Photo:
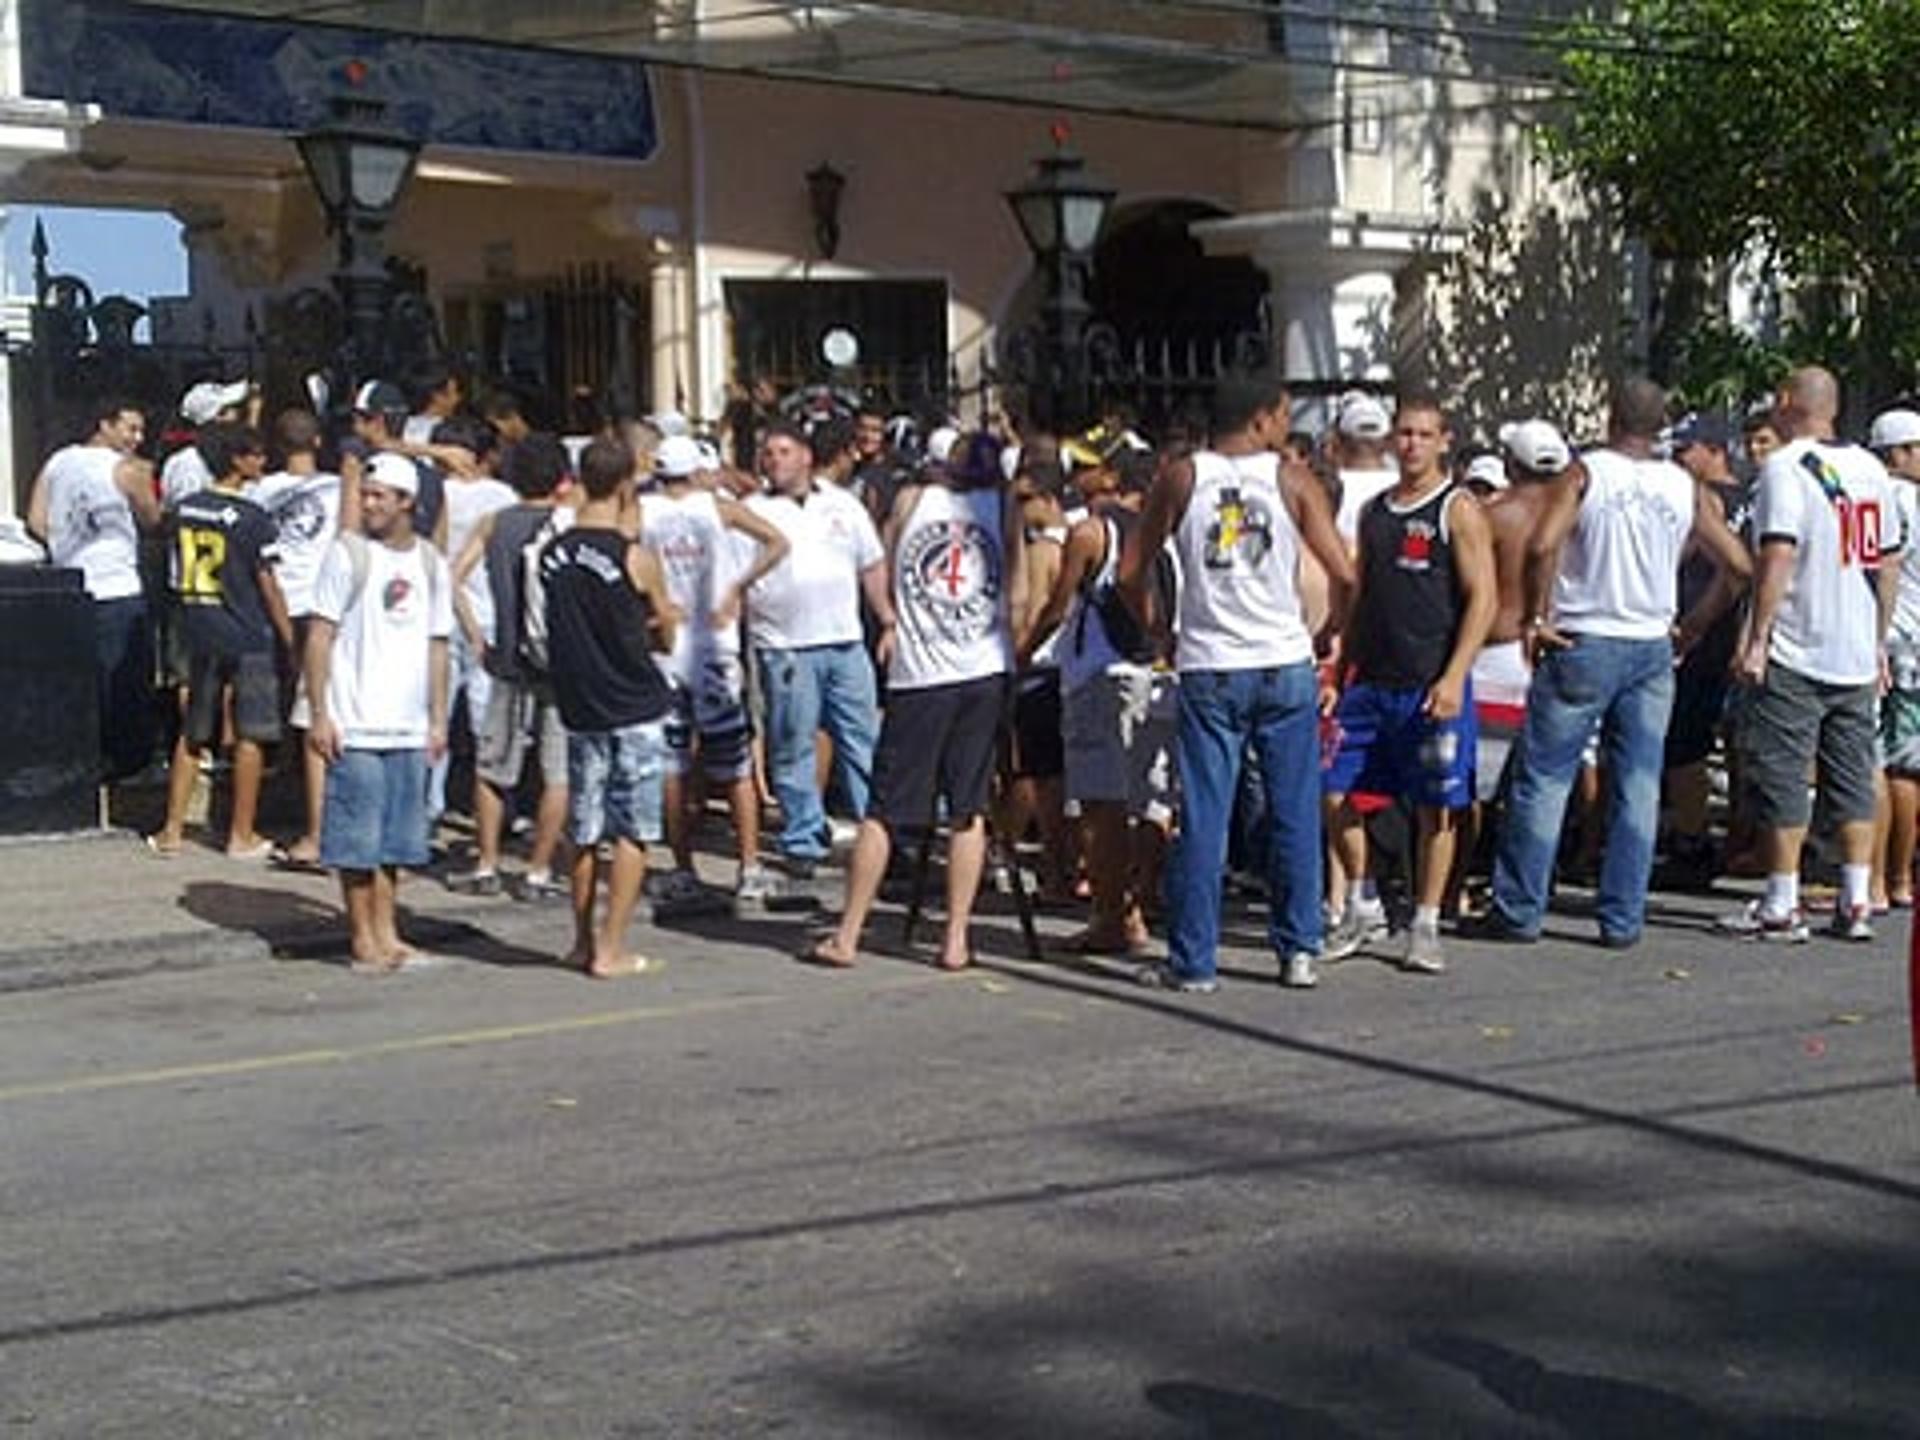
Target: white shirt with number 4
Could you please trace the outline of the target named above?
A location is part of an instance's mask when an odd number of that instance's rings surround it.
[[[337,541],[329,548],[315,585],[314,614],[337,625],[327,688],[327,715],[341,731],[346,748],[370,750],[420,749],[426,747],[430,723],[430,641],[449,637],[453,623],[449,576],[436,555],[430,562],[428,542],[418,539],[406,551],[374,541],[367,541],[368,566],[364,585],[356,599],[353,594],[353,558],[345,541]],[[427,567],[437,562],[437,578]]]
[[[1888,473],[1873,455],[1857,446],[1799,439],[1771,455],[1761,472],[1755,499],[1754,532],[1761,545],[1771,538],[1794,541],[1794,570],[1773,624],[1768,660],[1816,681],[1842,686],[1872,683],[1879,674],[1878,609],[1871,570],[1902,548],[1901,526]]]

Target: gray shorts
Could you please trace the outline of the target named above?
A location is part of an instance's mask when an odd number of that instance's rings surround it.
[[[1807,782],[1809,766],[1817,759],[1819,784],[1829,814],[1837,824],[1871,820],[1875,811],[1875,776],[1878,754],[1875,714],[1876,684],[1838,685],[1816,680],[1770,662],[1762,685],[1751,695],[1741,733],[1745,776],[1754,798],[1757,821],[1769,827],[1805,827],[1813,817]]]
[[[1178,715],[1178,677],[1164,672],[1121,671],[1093,677],[1066,695],[1064,700],[1065,786],[1068,798],[1079,803],[1123,803],[1134,818],[1162,820],[1170,817],[1173,800],[1172,743]]]
[[[568,771],[567,735],[552,695],[543,688],[495,678],[492,683],[484,719],[476,739],[475,769],[481,781],[496,790],[509,790],[518,784],[529,751],[535,742],[544,785],[565,784]]]

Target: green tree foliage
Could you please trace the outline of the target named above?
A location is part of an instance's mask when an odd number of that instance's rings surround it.
[[[1571,102],[1546,133],[1558,169],[1600,189],[1622,223],[1647,238],[1657,258],[1685,263],[1759,256],[1790,284],[1839,287],[1851,297],[1853,377],[1880,391],[1911,383],[1920,345],[1920,0],[1627,0],[1570,27],[1560,49]],[[1730,348],[1702,335],[1681,346],[1699,357]]]

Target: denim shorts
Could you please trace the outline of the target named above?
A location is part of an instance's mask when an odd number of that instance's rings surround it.
[[[607,838],[644,844],[660,840],[662,832],[663,786],[667,757],[663,723],[655,721],[602,732],[569,732],[567,739],[570,837],[576,846],[596,845]]]
[[[428,769],[425,750],[348,750],[328,767],[321,836],[321,863],[344,871],[368,871],[389,867],[420,867],[430,859],[426,799]]]
[[[1322,782],[1325,793],[1345,795],[1356,793],[1410,798],[1416,805],[1438,809],[1463,809],[1475,799],[1473,779],[1477,765],[1477,721],[1471,684],[1465,688],[1461,715],[1441,722],[1424,713],[1425,688],[1393,688],[1356,682],[1343,692],[1335,715],[1340,742]]]

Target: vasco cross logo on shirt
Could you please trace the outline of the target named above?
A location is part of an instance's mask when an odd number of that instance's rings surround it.
[[[405,576],[395,574],[382,589],[382,600],[383,610],[390,615],[400,615],[406,609],[413,594],[412,582]]]
[[[931,615],[941,627],[969,639],[985,635],[996,621],[1001,590],[1000,553],[986,529],[969,521],[957,520],[927,526],[908,537],[901,558],[902,581],[910,601]]]

